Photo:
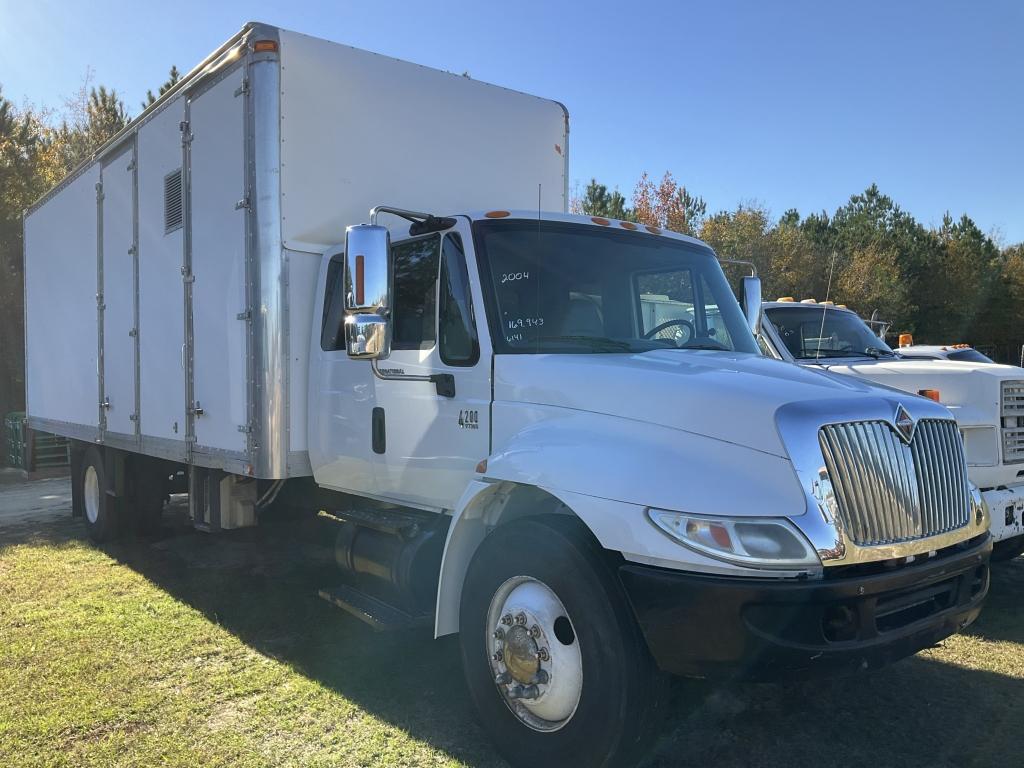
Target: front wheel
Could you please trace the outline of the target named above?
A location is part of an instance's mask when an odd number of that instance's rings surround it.
[[[607,554],[578,520],[568,516],[542,516],[519,520],[497,529],[481,543],[465,577],[460,613],[460,646],[467,683],[486,730],[512,765],[536,767],[573,765],[610,767],[630,764],[642,755],[667,700],[666,679],[655,668]]]

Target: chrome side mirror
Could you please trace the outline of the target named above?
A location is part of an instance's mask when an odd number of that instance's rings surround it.
[[[383,226],[361,224],[346,229],[344,282],[345,312],[345,335],[347,351],[350,357],[368,359],[385,358],[389,355],[391,334],[390,322],[391,288],[392,282],[389,231]]]
[[[742,278],[742,304],[748,326],[756,337],[760,332],[762,313],[762,288],[760,278],[755,276],[747,276]]]

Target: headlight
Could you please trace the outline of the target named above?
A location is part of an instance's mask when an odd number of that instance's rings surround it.
[[[739,518],[707,517],[648,508],[648,517],[660,529],[676,541],[704,555],[729,562],[752,567],[787,569],[820,566],[820,559],[805,537],[787,520],[776,518]]]

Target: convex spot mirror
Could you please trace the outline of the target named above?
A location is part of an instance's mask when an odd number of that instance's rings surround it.
[[[345,300],[345,337],[348,355],[355,358],[386,358],[390,350],[391,269],[389,232],[384,226],[361,224],[347,227],[345,244],[344,294]]]
[[[760,278],[755,276],[747,276],[742,278],[742,304],[746,320],[748,325],[755,336],[759,334],[760,330],[762,314],[762,288]]]

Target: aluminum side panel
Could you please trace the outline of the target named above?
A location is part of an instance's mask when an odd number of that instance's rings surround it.
[[[26,391],[28,414],[33,417],[93,427],[98,424],[97,221],[96,185],[100,180],[100,169],[98,164],[83,172],[46,203],[29,214],[25,221],[26,339]]]
[[[184,117],[183,100],[179,99],[140,128],[138,136],[140,328],[140,366],[141,430],[143,435],[162,439],[182,441],[185,435],[183,346],[182,229],[164,233],[164,177],[181,166],[182,151],[179,124]]]
[[[310,345],[313,331],[313,299],[322,259],[322,256],[289,250],[286,254],[288,260],[289,330],[290,335],[289,352],[289,443],[291,452],[304,452],[308,449],[307,432],[307,405]],[[319,316],[315,326],[318,340],[321,326]]]
[[[194,398],[204,412],[195,421],[197,446],[244,453],[247,439],[239,429],[247,423],[246,323],[237,316],[247,309],[245,264],[246,210],[242,201],[246,197],[244,120],[245,94],[234,95],[242,84],[244,69],[239,67],[193,100],[189,117],[192,135],[190,192],[192,239],[194,366]]]
[[[135,346],[132,332],[134,325],[134,251],[132,147],[128,146],[104,164],[102,173],[103,191],[102,216],[104,323],[103,354],[104,382],[104,396],[108,401],[106,430],[114,433],[133,434],[135,430],[133,416],[135,408]]]

